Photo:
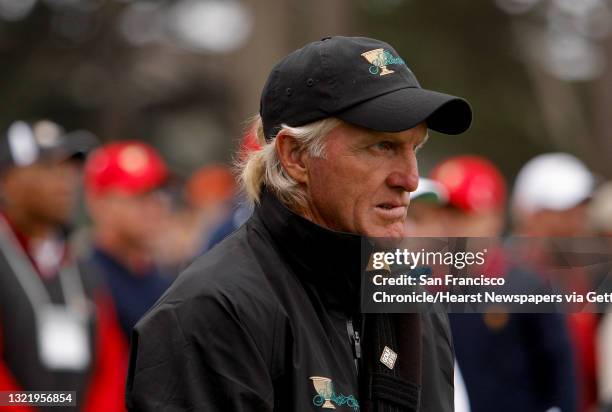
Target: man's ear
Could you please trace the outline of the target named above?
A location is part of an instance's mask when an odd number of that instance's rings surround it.
[[[308,175],[305,161],[304,160],[306,153],[297,142],[295,138],[282,131],[277,135],[275,142],[275,148],[282,166],[288,175],[298,183],[303,184],[308,182]]]

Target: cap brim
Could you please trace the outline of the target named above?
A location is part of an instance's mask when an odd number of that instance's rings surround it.
[[[456,135],[464,132],[469,129],[472,121],[472,112],[471,107],[467,101],[458,97],[420,88],[403,88],[368,100],[339,113],[334,114],[335,117],[355,125],[383,132],[398,132],[410,129],[423,122],[427,123],[428,128],[444,134]]]
[[[56,161],[62,161],[70,159],[81,160],[85,160],[88,154],[99,145],[99,140],[91,133],[83,130],[80,130],[63,135],[62,143],[54,147],[45,148],[41,148],[40,158]]]

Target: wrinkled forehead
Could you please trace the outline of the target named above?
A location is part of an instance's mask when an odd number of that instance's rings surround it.
[[[344,122],[328,133],[330,138],[336,135],[346,138],[352,143],[359,144],[371,142],[385,141],[389,141],[397,143],[421,143],[428,139],[428,129],[426,124],[422,123],[411,129],[399,132],[382,132],[353,125]]]

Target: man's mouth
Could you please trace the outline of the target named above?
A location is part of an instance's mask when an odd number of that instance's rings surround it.
[[[390,203],[383,203],[376,205],[376,209],[378,213],[386,219],[393,220],[403,219],[406,215],[407,209],[407,205],[397,202],[399,203],[388,202]]]

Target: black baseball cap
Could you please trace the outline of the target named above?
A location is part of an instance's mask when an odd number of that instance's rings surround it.
[[[12,123],[0,139],[0,171],[13,167],[24,167],[42,161],[60,162],[71,158],[84,159],[89,152],[98,145],[98,139],[88,131],[78,131],[67,133],[57,124],[48,120],[42,120],[32,123],[19,120]]]
[[[421,88],[415,76],[395,50],[387,43],[370,38],[333,36],[311,43],[293,52],[274,66],[263,89],[260,104],[260,112],[266,138],[272,139],[284,124],[295,127],[329,117],[335,117],[355,125],[383,132],[398,132],[412,128],[425,121],[430,129],[446,134],[461,134],[469,128],[472,120],[472,111],[468,102],[462,98]]]

